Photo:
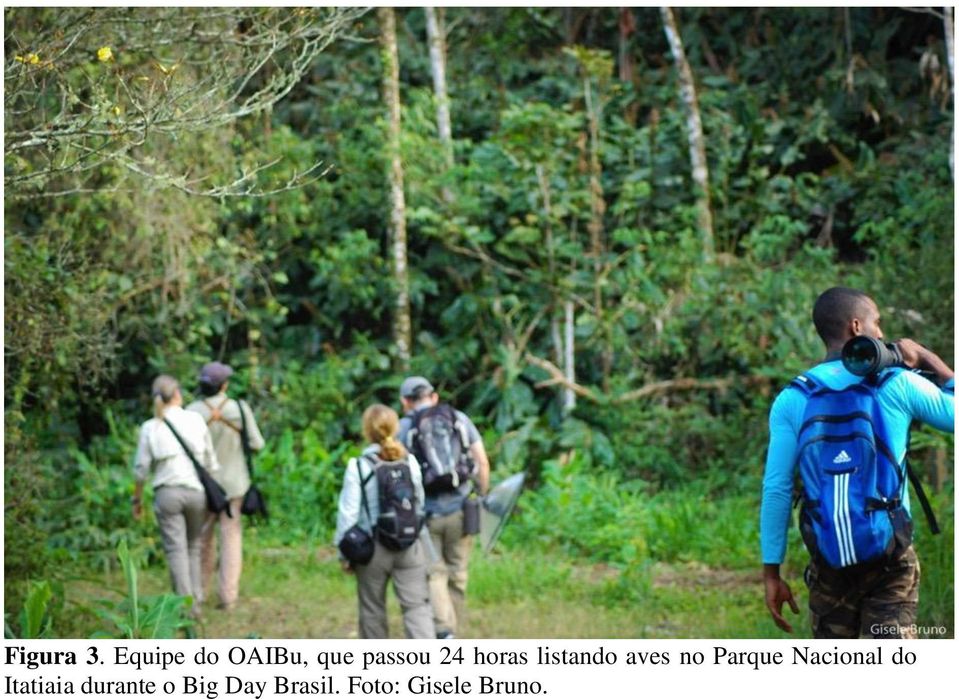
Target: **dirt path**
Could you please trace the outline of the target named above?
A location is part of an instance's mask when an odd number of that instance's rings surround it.
[[[491,556],[476,555],[471,564],[469,622],[463,638],[777,637],[762,608],[760,581],[755,573],[715,569],[697,563],[678,565],[655,564],[643,574],[602,565],[568,561],[541,553],[523,556],[508,553]],[[241,603],[230,613],[215,609],[215,592],[206,605],[196,635],[209,638],[356,638],[356,598],[353,578],[341,572],[332,549],[246,547]],[[125,586],[118,572],[91,581],[68,585],[68,600],[89,607],[108,590],[116,600]],[[168,582],[165,570],[155,567],[141,572],[141,594],[157,594],[167,591]],[[388,602],[392,636],[401,637],[400,610],[391,592]],[[73,633],[87,636],[97,628],[92,617]],[[806,626],[800,618],[797,629]]]

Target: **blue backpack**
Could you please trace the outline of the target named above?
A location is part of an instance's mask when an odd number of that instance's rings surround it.
[[[789,385],[805,393],[807,401],[798,438],[798,465],[803,487],[803,504],[800,516],[800,528],[804,542],[812,555],[820,557],[830,567],[843,568],[875,560],[911,543],[913,522],[903,504],[908,474],[935,534],[938,529],[924,493],[905,462],[899,463],[889,448],[877,399],[878,389],[894,372],[886,372],[883,377],[872,376],[840,390],[822,386],[809,375],[801,375]]]

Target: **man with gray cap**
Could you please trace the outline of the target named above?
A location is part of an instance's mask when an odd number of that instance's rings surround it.
[[[218,520],[220,527],[220,560],[218,586],[221,609],[231,610],[236,604],[242,567],[242,532],[240,511],[243,498],[251,483],[243,445],[243,429],[245,424],[249,448],[252,452],[263,449],[264,441],[249,406],[244,402],[231,399],[227,396],[228,380],[233,373],[231,366],[218,362],[211,362],[202,367],[199,377],[199,389],[203,398],[190,404],[187,409],[199,413],[207,423],[221,468],[215,475],[230,501],[231,518],[224,513],[218,515],[210,513],[204,525],[202,537],[202,583],[205,591],[216,566],[216,547],[214,535]]]
[[[422,376],[410,376],[401,383],[400,392],[404,415],[399,424],[399,439],[417,459],[423,469],[427,525],[437,557],[429,571],[430,598],[438,638],[454,638],[464,620],[469,555],[473,537],[463,533],[463,507],[473,489],[474,479],[481,495],[487,492],[489,485],[489,461],[481,436],[472,421],[463,413],[439,402],[439,397],[431,383]]]

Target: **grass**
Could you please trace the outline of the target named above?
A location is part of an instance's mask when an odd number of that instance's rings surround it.
[[[770,624],[762,607],[762,589],[757,573],[718,571],[702,565],[655,565],[641,575],[624,573],[613,567],[576,561],[555,553],[507,551],[486,555],[477,549],[472,557],[469,600],[470,616],[463,638],[590,638],[785,637]],[[229,614],[215,609],[215,598],[206,604],[197,635],[208,638],[356,638],[356,598],[353,578],[340,571],[333,548],[267,547],[252,537],[247,543],[240,605]],[[76,611],[70,629],[58,624],[57,635],[87,637],[99,626],[91,609],[106,589],[118,598],[124,589],[120,574],[109,571],[66,585],[66,609]],[[141,574],[141,594],[165,592],[169,585],[165,570],[154,566]],[[388,603],[392,637],[402,637],[401,614],[392,592]],[[808,623],[798,622],[797,628],[808,628]]]
[[[619,503],[635,526],[594,513],[605,505],[602,488],[594,488],[584,476],[570,483],[580,490],[554,489],[554,499],[538,498],[519,512],[492,556],[475,549],[470,565],[469,618],[463,637],[488,638],[808,638],[807,592],[801,577],[807,558],[793,526],[783,574],[795,593],[802,613],[788,616],[797,632],[791,636],[777,630],[765,609],[759,565],[756,561],[756,505],[740,495],[710,500],[697,493],[661,494],[651,498],[634,497]],[[215,609],[215,594],[211,595],[196,635],[209,638],[355,638],[357,634],[355,581],[340,570],[334,550],[325,538],[310,544],[288,545],[270,529],[247,528],[244,540],[244,566],[239,607],[229,614]],[[932,538],[921,518],[917,522],[916,546],[923,567],[918,625],[944,626],[953,637],[953,509],[951,489],[933,498],[944,534]],[[125,590],[121,573],[95,571],[64,580],[65,599],[55,618],[54,634],[63,637],[88,637],[103,624],[94,612],[100,598],[120,599]],[[147,596],[169,590],[167,572],[161,565],[142,570],[140,593]],[[389,615],[393,637],[403,636],[398,605],[390,592]],[[631,535],[625,545],[612,524]],[[592,510],[578,500],[588,496],[593,499]]]

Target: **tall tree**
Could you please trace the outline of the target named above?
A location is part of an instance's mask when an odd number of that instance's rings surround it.
[[[443,10],[430,7],[424,8],[429,46],[430,62],[436,102],[438,135],[442,146],[447,167],[451,168],[454,163],[454,157],[449,100],[447,88],[445,31],[443,19]],[[448,192],[443,192],[448,200]]]
[[[948,69],[949,80],[951,85],[953,80],[954,72],[954,37],[953,14],[953,8],[950,6],[944,8],[944,30]],[[954,126],[953,128],[950,140],[950,170],[955,180],[955,168]]]
[[[705,148],[705,144],[693,75],[685,53],[678,27],[671,8],[660,7],[665,32],[677,70],[680,94],[686,119],[693,182],[696,190],[698,217],[698,223],[702,237],[704,257],[706,261],[711,261],[714,255],[714,240],[709,189],[709,176]]]
[[[608,52],[580,47],[575,47],[567,52],[575,57],[581,67],[583,82],[583,93],[588,133],[588,145],[585,139],[582,147],[588,151],[590,217],[586,227],[590,235],[590,253],[593,269],[593,302],[597,328],[602,337],[601,362],[604,390],[608,391],[613,355],[605,314],[603,288],[605,272],[605,243],[604,218],[606,207],[602,185],[602,166],[600,158],[600,126],[603,120],[604,92],[613,72],[614,64]]]
[[[634,62],[630,51],[629,38],[636,30],[636,21],[632,9],[628,7],[624,7],[619,9],[619,79],[625,83],[632,83],[635,77]]]
[[[553,344],[555,364],[563,368],[563,373],[568,383],[561,387],[561,404],[564,415],[572,412],[576,403],[575,392],[569,387],[576,382],[575,365],[575,312],[573,300],[568,297],[562,301],[564,332],[560,333],[560,320],[558,315],[559,297],[553,292],[554,297],[550,311],[550,336]],[[545,240],[547,254],[549,283],[555,289],[558,285],[558,280],[556,264],[556,247],[553,229],[553,219],[552,194],[549,179],[542,162],[537,162],[535,169],[542,199]]]
[[[401,129],[401,108],[399,88],[399,63],[394,10],[390,8],[379,8],[378,12],[383,70],[383,92],[388,114],[387,139],[388,179],[390,187],[391,211],[389,228],[396,298],[394,305],[393,334],[400,368],[406,370],[409,366],[412,341],[407,246],[404,176],[400,145]]]

